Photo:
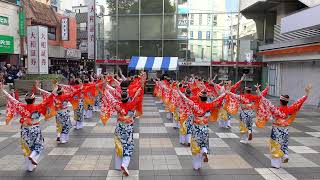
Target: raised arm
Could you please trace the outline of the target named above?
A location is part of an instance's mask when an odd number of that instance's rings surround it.
[[[245,76],[242,76],[241,80],[240,80],[231,87],[230,92],[235,93],[236,91],[239,87],[243,81]]]

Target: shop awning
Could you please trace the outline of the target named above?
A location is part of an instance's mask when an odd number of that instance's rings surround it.
[[[169,71],[173,71],[177,70],[178,62],[178,57],[143,57],[133,56],[128,66],[128,69],[131,70],[153,70],[157,71],[158,70]]]

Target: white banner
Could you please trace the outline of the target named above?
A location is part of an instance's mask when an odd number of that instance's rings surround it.
[[[69,39],[69,19],[67,18],[62,18],[61,21],[61,39],[64,41],[68,41]]]
[[[47,27],[39,26],[29,26],[27,30],[28,32],[27,40],[28,44],[28,55],[27,70],[28,74],[48,74],[48,32]]]
[[[95,59],[95,8],[95,0],[87,0],[88,10],[88,59]]]
[[[39,26],[39,74],[48,74],[48,35],[48,31],[47,27]]]
[[[28,52],[27,71],[28,74],[38,74],[39,68],[39,57],[38,55],[39,37],[38,27],[36,26],[29,26],[27,29],[27,34]]]

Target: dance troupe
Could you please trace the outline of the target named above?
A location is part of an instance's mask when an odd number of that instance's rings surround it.
[[[173,81],[165,75],[161,80],[156,80],[156,86],[154,90],[154,96],[158,97],[165,107],[167,114],[167,119],[173,120],[174,128],[179,129],[180,143],[186,146],[190,146],[192,154],[192,165],[195,170],[199,170],[202,166],[202,162],[207,163],[209,150],[209,122],[218,122],[219,127],[227,129],[231,128],[231,118],[239,115],[240,123],[239,127],[240,133],[240,142],[245,144],[253,139],[253,128],[254,120],[257,127],[262,129],[269,121],[272,125],[271,135],[268,143],[270,148],[271,158],[271,167],[280,169],[281,163],[287,163],[289,159],[288,152],[288,141],[289,135],[288,126],[293,123],[299,110],[307,98],[311,90],[311,84],[305,88],[306,95],[299,99],[291,105],[288,105],[289,101],[289,95],[284,95],[280,96],[280,107],[274,105],[264,97],[268,94],[268,86],[262,91],[260,91],[260,85],[256,85],[256,96],[252,92],[252,88],[245,86],[243,94],[236,94],[237,90],[245,78],[245,74],[241,80],[234,84],[230,81],[224,81],[218,84],[214,80],[206,81],[194,76],[181,82]]]
[[[101,111],[100,120],[105,126],[113,113],[117,113],[117,122],[114,134],[115,152],[115,170],[121,170],[125,177],[129,175],[128,168],[134,149],[133,127],[135,122],[143,113],[142,105],[144,93],[144,87],[146,80],[146,73],[142,71],[139,75],[129,77],[108,75],[89,79],[76,79],[76,85],[65,85],[54,82],[52,93],[40,88],[40,83],[36,82],[32,92],[27,92],[24,104],[14,92],[6,92],[1,85],[2,90],[7,98],[7,110],[6,125],[16,116],[20,116],[21,132],[21,147],[24,154],[26,169],[31,172],[37,167],[40,154],[44,148],[44,140],[40,126],[41,120],[50,120],[55,118],[56,122],[57,143],[68,143],[70,130],[75,126],[76,131],[83,128],[85,118],[91,118],[94,111]],[[233,86],[230,80],[217,84],[213,80],[205,81],[193,76],[183,81],[173,81],[167,76],[163,76],[161,80],[155,78],[154,96],[158,97],[164,105],[167,113],[167,118],[174,121],[174,128],[179,129],[180,143],[191,148],[193,159],[193,169],[199,170],[203,162],[208,162],[209,144],[209,132],[208,123],[218,121],[220,128],[231,128],[231,118],[240,112],[240,125],[241,143],[246,143],[252,139],[254,116],[256,127],[263,128],[268,121],[272,123],[271,137],[269,142],[271,154],[271,166],[280,169],[281,162],[288,163],[288,127],[294,120],[299,110],[307,98],[312,86],[305,87],[306,95],[289,106],[289,95],[280,96],[280,107],[275,106],[265,97],[268,92],[268,87],[260,93],[260,86],[256,86],[256,96],[251,93],[252,89],[246,86],[244,94],[235,94],[242,82],[243,78]],[[35,95],[39,91],[43,100],[40,104],[35,104]],[[69,102],[74,112],[73,117],[74,123],[72,123],[71,113],[68,107]]]

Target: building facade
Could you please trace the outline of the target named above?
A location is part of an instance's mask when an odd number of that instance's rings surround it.
[[[51,73],[55,72],[59,72],[60,69],[65,67],[66,68],[78,64],[81,58],[81,52],[77,49],[76,42],[77,42],[76,38],[77,34],[76,27],[76,21],[75,14],[70,13],[66,13],[62,14],[57,12],[55,7],[51,7],[51,5],[34,0],[23,0],[23,6],[26,13],[26,26],[34,26],[38,25],[48,27],[48,55],[50,71]],[[28,61],[28,59],[25,60]]]
[[[19,7],[16,3],[15,1],[9,2],[11,1],[0,1],[0,66],[2,66],[8,63],[19,66],[21,62],[20,61],[20,53],[21,55],[20,43],[21,41],[19,31]]]
[[[72,12],[75,13],[76,20],[77,26],[77,48],[82,51],[81,52],[81,62],[83,66],[90,66],[90,69],[94,68],[94,64],[95,64],[94,60],[88,60],[88,6],[85,4],[79,4],[79,6],[73,6],[72,8]],[[95,23],[96,31],[95,29],[96,37],[96,59],[104,59],[105,53],[104,47],[105,45],[104,40],[105,42],[104,35],[104,20],[103,16],[105,11],[103,6],[97,4],[96,9],[96,18]]]
[[[278,96],[282,94],[288,94],[294,100],[304,95],[304,88],[308,83],[312,83],[315,89],[320,88],[320,75],[319,71],[320,67],[320,55],[319,57],[320,48],[319,44],[320,40],[320,29],[319,31],[320,22],[318,18],[309,18],[312,17],[319,17],[320,11],[319,1],[292,0],[283,2],[265,1],[243,1],[241,9],[243,15],[254,20],[257,28],[258,54],[267,65],[266,70],[266,78],[270,86],[269,95]],[[319,105],[320,99],[319,93],[313,92],[307,103],[314,105]]]
[[[238,5],[230,9],[231,4],[237,4],[238,0],[165,0],[127,0],[125,1],[116,0],[107,2],[104,19],[105,29],[105,55],[103,60],[99,60],[99,63],[106,65],[114,65],[117,61],[122,67],[124,62],[128,62],[132,56],[142,56],[179,57],[179,77],[184,77],[185,75],[196,74],[206,78],[215,74],[219,74],[219,80],[228,79],[235,80],[236,73],[240,77],[242,73],[242,69],[248,67],[253,67],[253,65],[238,57],[238,24],[242,24],[238,19]],[[255,80],[260,81],[260,77],[257,75]]]

